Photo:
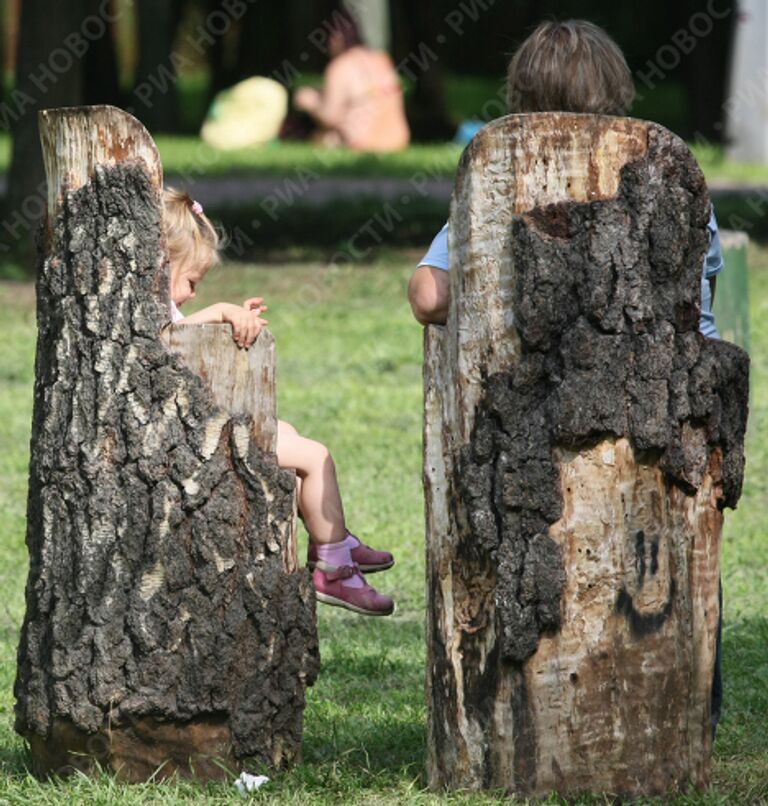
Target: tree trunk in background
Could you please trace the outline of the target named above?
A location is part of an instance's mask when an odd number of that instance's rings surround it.
[[[721,19],[712,19],[712,32],[698,39],[696,47],[685,60],[685,81],[687,93],[691,101],[690,137],[720,143],[724,141],[726,117],[724,107],[726,96],[733,36],[738,15],[735,2],[723,2],[719,8],[722,15],[730,5],[731,13]],[[700,3],[689,2],[691,14],[701,11]]]
[[[392,7],[394,31],[393,41],[394,59],[398,65],[401,77],[412,84],[407,100],[407,114],[413,139],[430,141],[450,139],[455,134],[455,126],[449,115],[445,95],[443,71],[440,59],[440,38],[452,33],[447,28],[444,32],[440,26],[441,20],[434,0],[412,3],[401,0],[393,0]]]
[[[262,46],[269,47],[272,43],[255,40],[248,42],[242,41],[250,18],[274,11],[281,12],[282,5],[269,4],[265,6],[258,3],[249,6],[239,21],[233,24],[233,35],[237,37],[237,53],[234,63],[227,63],[228,50],[224,37],[218,35],[208,49],[207,54],[210,71],[210,82],[208,90],[209,102],[219,92],[235,83],[246,76],[240,71],[240,56],[243,46],[248,53],[258,49]],[[222,0],[210,0],[202,5],[206,16],[212,13],[226,13],[222,5]],[[279,39],[278,35],[273,32],[272,39]]]
[[[266,331],[249,352],[237,350],[226,327],[173,327],[166,338],[183,359],[163,346],[159,333],[169,318],[167,269],[161,244],[160,209],[161,169],[153,142],[133,118],[110,107],[45,112],[42,128],[50,187],[46,251],[38,280],[38,342],[31,450],[27,542],[30,558],[26,613],[18,655],[16,728],[30,743],[34,770],[39,774],[106,768],[133,782],[176,773],[201,779],[227,777],[248,759],[278,768],[300,757],[305,688],[316,676],[319,659],[310,573],[297,569],[295,542],[295,476],[275,463],[273,346]],[[213,391],[186,363],[216,386]]]
[[[290,89],[299,76],[306,72],[322,72],[328,60],[324,39],[327,34],[323,25],[330,19],[334,4],[333,0],[324,0],[308,4],[300,0],[291,2],[251,5],[238,23],[235,69],[225,66],[223,43],[217,41],[212,47],[210,54],[212,75],[211,96],[222,89],[248,77],[258,75],[272,78],[284,84]],[[214,0],[209,8],[219,7],[220,3]]]
[[[429,776],[431,787],[503,789],[520,797],[589,792],[634,796],[658,794],[709,784],[712,743],[710,704],[718,613],[719,550],[723,507],[736,505],[741,488],[748,391],[748,357],[736,346],[706,339],[698,332],[700,284],[710,206],[703,176],[682,141],[658,125],[625,119],[550,114],[518,116],[491,124],[472,142],[460,165],[450,220],[451,305],[447,326],[427,328],[425,347],[425,483],[427,508]]]
[[[84,80],[83,103],[88,104],[107,104],[121,107],[126,104],[120,86],[117,58],[114,35],[114,20],[120,12],[114,0],[105,4],[104,0],[86,0],[86,14],[98,18],[100,10],[106,10],[106,14],[102,16],[105,31],[104,35],[93,38],[84,57]],[[101,30],[93,24],[94,31]]]
[[[43,0],[24,0],[21,9],[16,62],[16,87],[9,100],[10,118],[12,141],[12,154],[8,177],[8,189],[3,212],[4,225],[0,234],[0,247],[4,253],[11,252],[31,274],[33,270],[32,251],[34,234],[45,213],[45,179],[37,127],[37,111],[47,107],[76,105],[83,102],[82,62],[65,45],[66,36],[80,31],[84,8],[82,0],[54,3]]]
[[[727,156],[736,161],[768,164],[768,130],[762,113],[755,113],[768,107],[768,84],[759,78],[768,74],[768,6],[759,0],[741,0],[739,17],[735,26],[732,58],[726,107],[727,128],[726,132]]]
[[[365,41],[368,46],[377,49],[389,51],[390,47],[391,31],[389,12],[389,0],[345,0],[345,5],[358,21]]]
[[[172,132],[178,128],[178,96],[176,84],[177,76],[176,65],[172,56],[175,39],[181,16],[182,0],[136,0],[139,54],[134,89],[130,99],[132,112],[153,132]],[[216,35],[211,31],[210,36]]]
[[[8,26],[8,17],[9,11],[7,7],[0,10],[0,68],[4,77],[6,73],[6,59],[8,58],[7,41],[9,37]],[[3,84],[2,91],[0,97],[5,98],[5,84]]]
[[[280,65],[286,58],[299,72],[322,72],[328,64],[329,58],[327,47],[328,26],[339,4],[338,0],[317,0],[310,4],[300,0],[288,0],[285,4],[287,8],[287,50],[280,58]]]

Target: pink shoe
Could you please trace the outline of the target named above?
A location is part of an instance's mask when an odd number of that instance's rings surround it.
[[[376,550],[364,544],[354,535],[348,532],[348,537],[352,537],[358,545],[351,549],[351,556],[353,561],[362,573],[373,573],[390,569],[394,564],[394,559],[392,553]],[[310,570],[314,570],[318,561],[316,545],[310,542],[307,557],[307,564]]]
[[[318,560],[313,573],[313,582],[315,587],[317,600],[330,605],[342,607],[363,615],[376,616],[383,616],[390,615],[394,610],[394,602],[390,597],[380,594],[364,581],[362,587],[356,589],[342,585],[342,581],[356,575],[363,578],[357,565],[335,567]]]

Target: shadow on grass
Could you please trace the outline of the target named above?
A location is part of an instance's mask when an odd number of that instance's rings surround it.
[[[3,776],[18,777],[25,777],[31,774],[31,758],[28,747],[22,744],[0,745],[0,772]]]
[[[717,790],[729,794],[729,802],[746,803],[768,803],[768,618],[761,616],[740,617],[729,621],[726,598],[723,646],[723,669],[724,687],[723,716],[719,727],[715,749],[714,782]]]
[[[724,627],[723,648],[724,702],[724,726],[746,728],[751,738],[750,744],[760,736],[762,752],[768,757],[768,618],[761,615],[729,622],[726,610]]]
[[[308,705],[305,715],[304,759],[307,766],[333,766],[356,778],[380,777],[410,781],[418,777],[423,783],[426,742],[426,712],[424,696],[425,667],[422,618],[403,617],[387,620],[326,616],[321,623],[321,677],[308,695]],[[316,775],[327,775],[318,768]]]

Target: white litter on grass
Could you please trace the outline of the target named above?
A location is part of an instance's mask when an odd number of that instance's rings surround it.
[[[238,779],[234,781],[234,785],[242,796],[247,796],[248,793],[256,791],[269,781],[268,776],[258,775],[252,775],[243,771]]]

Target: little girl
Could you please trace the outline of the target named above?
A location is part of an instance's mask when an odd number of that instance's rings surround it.
[[[380,594],[366,582],[362,574],[386,570],[394,564],[392,554],[367,547],[347,530],[334,464],[327,448],[320,443],[304,438],[289,423],[278,421],[276,452],[279,466],[296,470],[298,509],[310,537],[308,557],[318,600],[366,615],[390,615],[395,608],[391,597]],[[174,323],[182,319],[188,324],[230,323],[234,339],[240,348],[249,348],[267,322],[261,316],[268,309],[261,297],[248,298],[242,305],[216,303],[184,318],[178,309],[195,295],[196,288],[211,267],[219,262],[219,237],[201,205],[185,193],[167,189],[163,193],[164,211],[163,221],[171,271],[171,309]]]

